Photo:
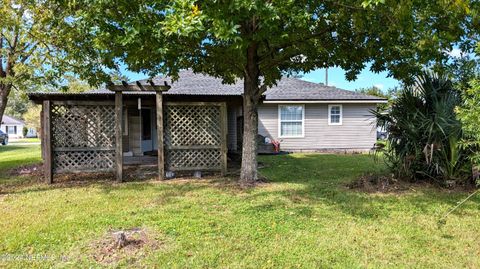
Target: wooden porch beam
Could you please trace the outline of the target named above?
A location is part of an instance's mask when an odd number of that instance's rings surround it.
[[[159,180],[163,180],[164,178],[165,173],[164,169],[165,165],[164,160],[164,144],[163,137],[164,133],[163,124],[163,96],[161,91],[157,91],[156,94],[156,117],[157,133],[158,167],[158,176]]]
[[[123,101],[122,92],[115,92],[115,133],[116,141],[115,145],[116,167],[116,178],[118,182],[123,182],[123,132],[122,128],[123,112]]]
[[[53,184],[52,156],[52,152],[51,129],[51,104],[50,100],[44,100],[43,103],[43,131],[44,139],[43,137],[44,147],[43,145],[44,153],[44,172],[45,180],[47,184]]]
[[[149,81],[149,84],[142,84],[139,82],[134,83],[136,84],[128,84],[128,83],[124,81],[123,80],[121,85],[116,85],[112,84],[107,86],[107,87],[110,91],[119,92],[161,92],[168,91],[171,87],[165,82],[164,81],[164,85],[157,85],[155,84],[151,81]]]

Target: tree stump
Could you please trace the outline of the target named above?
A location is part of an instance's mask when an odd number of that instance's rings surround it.
[[[115,242],[114,247],[118,249],[120,249],[124,247],[128,244],[128,241],[126,235],[124,231],[118,231],[113,234],[115,238]]]

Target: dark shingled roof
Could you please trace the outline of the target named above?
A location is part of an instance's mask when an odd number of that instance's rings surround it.
[[[184,70],[179,72],[179,79],[172,83],[172,78],[160,76],[153,78],[152,81],[157,85],[163,85],[165,81],[172,87],[164,94],[181,95],[241,95],[243,92],[243,82],[238,81],[234,84],[223,84],[221,79],[199,73],[195,74],[190,70]],[[147,80],[140,80],[139,82],[143,84],[147,84]]]
[[[352,91],[345,90],[330,86],[325,86],[324,84],[305,81],[297,78],[288,77],[284,77],[274,86],[265,92],[265,100],[386,100],[383,98],[363,94]],[[158,76],[152,80],[156,85],[162,85],[165,81],[173,86],[166,94],[201,95],[241,95],[243,92],[243,81],[239,80],[234,84],[223,84],[221,79],[201,74],[196,74],[189,70],[185,70],[180,72],[178,81],[172,83],[171,78]],[[141,80],[140,83],[146,83],[146,80]]]
[[[362,101],[383,101],[387,99],[374,96],[370,96],[352,91],[345,90],[319,83],[308,82],[297,78],[284,77],[265,93],[265,101],[286,101],[290,100],[295,101],[349,100]],[[223,84],[221,79],[206,75],[200,74],[196,74],[191,70],[184,70],[179,72],[179,79],[173,83],[171,78],[159,76],[152,79],[155,85],[162,85],[166,82],[171,85],[171,89],[163,94],[170,95],[205,95],[228,96],[240,96],[243,92],[243,81],[239,80],[233,84]],[[97,89],[81,94],[95,95],[112,94],[114,93],[106,89]],[[126,94],[156,94],[153,92],[123,92]],[[143,84],[148,84],[147,79],[138,81]]]
[[[386,99],[374,96],[367,95],[352,91],[340,89],[332,86],[326,86],[322,84],[310,82],[295,78],[285,77],[280,80],[277,85],[269,89],[265,94],[265,100],[270,101],[276,100],[280,101],[293,100],[291,101],[300,100],[308,100],[312,101],[329,100],[376,100],[381,101]]]

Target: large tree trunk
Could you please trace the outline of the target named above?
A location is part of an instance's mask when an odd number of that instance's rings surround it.
[[[260,73],[258,63],[258,56],[257,52],[258,46],[255,42],[247,48],[247,61],[245,69],[244,88],[243,104],[244,120],[242,158],[242,164],[241,168],[240,181],[242,185],[253,185],[258,179],[257,166],[257,148],[258,120],[258,111],[257,109],[260,97],[259,91],[259,81]]]
[[[0,122],[3,117],[6,106],[7,105],[8,97],[9,94],[11,89],[11,85],[7,85],[0,83]]]

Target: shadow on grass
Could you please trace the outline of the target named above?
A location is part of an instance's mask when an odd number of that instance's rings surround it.
[[[38,158],[34,157],[30,157],[32,158],[24,158],[20,164],[18,160],[12,160],[2,161],[2,163],[0,165],[0,176],[4,176],[9,174],[11,169],[14,169],[22,166],[29,165],[37,163],[39,163]]]
[[[265,196],[277,196],[287,198],[292,204],[305,205],[313,207],[322,204],[333,207],[346,214],[364,219],[388,218],[395,210],[399,210],[399,204],[403,203],[411,212],[430,213],[440,207],[448,208],[453,205],[466,194],[457,192],[450,192],[431,187],[423,187],[403,193],[374,194],[347,189],[345,185],[366,173],[383,173],[387,172],[382,164],[373,161],[373,157],[368,155],[338,155],[316,154],[297,154],[295,155],[267,156],[260,159],[265,163],[265,168],[261,170],[262,175],[266,177],[273,183],[285,183],[301,185],[300,187],[267,192],[260,192],[253,194],[254,199],[261,199]],[[283,207],[283,204],[264,206],[264,210],[272,210],[272,206]],[[311,210],[304,210],[307,216],[311,215]],[[480,199],[476,198],[476,204],[480,203]]]
[[[138,191],[150,189],[154,189],[159,191],[157,199],[160,203],[176,196],[182,195],[188,192],[201,190],[207,188],[215,188],[229,192],[234,191],[238,186],[235,181],[228,178],[213,177],[209,177],[202,179],[183,178],[159,181],[156,176],[142,179],[137,179],[132,177],[127,173],[125,176],[126,180],[122,182],[117,182],[113,173],[79,173],[75,174],[62,174],[54,176],[54,183],[50,184],[45,183],[43,176],[19,176],[9,179],[9,184],[0,184],[0,195],[13,194],[22,194],[44,192],[52,190],[91,188],[89,187],[97,188],[107,195],[113,191],[130,190]],[[134,174],[138,173],[138,169],[135,169]]]
[[[265,184],[253,189],[241,190],[234,179],[230,179],[215,177],[200,180],[196,179],[177,179],[165,181],[158,181],[151,178],[143,180],[133,180],[123,183],[116,183],[113,173],[72,175],[55,178],[56,182],[51,185],[41,183],[41,179],[21,181],[6,188],[0,188],[0,194],[17,194],[48,191],[55,189],[64,189],[93,187],[98,188],[105,193],[109,193],[113,191],[153,189],[158,192],[158,196],[154,199],[154,203],[163,204],[192,192],[215,188],[233,196],[242,193],[242,198],[257,202],[245,211],[250,213],[255,212],[263,214],[278,210],[284,210],[289,207],[295,210],[295,215],[310,217],[314,214],[315,208],[321,206],[333,207],[341,213],[364,219],[389,218],[394,211],[405,210],[398,204],[403,204],[410,212],[431,213],[440,206],[447,207],[454,205],[463,194],[457,193],[448,193],[435,189],[424,188],[400,194],[395,193],[385,194],[373,194],[350,190],[345,187],[346,184],[366,173],[385,173],[385,168],[380,164],[374,162],[371,156],[365,155],[346,155],[296,154],[298,155],[262,156],[260,160],[264,167],[259,172],[273,184]],[[280,187],[269,187],[277,183],[281,183]],[[480,199],[475,197],[476,204],[480,203]]]

